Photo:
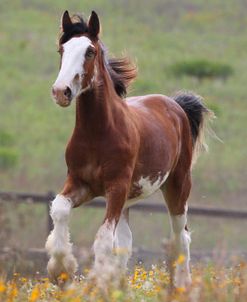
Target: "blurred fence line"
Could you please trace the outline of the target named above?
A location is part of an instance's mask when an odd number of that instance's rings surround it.
[[[19,202],[42,203],[47,209],[47,231],[49,234],[53,227],[51,218],[49,214],[50,208],[50,202],[55,198],[56,194],[52,192],[49,192],[45,194],[35,194],[12,192],[0,192],[0,200],[5,201],[15,202]],[[213,217],[227,218],[242,219],[247,219],[247,211],[234,210],[230,209],[217,208],[207,207],[200,207],[190,206],[188,210],[189,215],[193,215]],[[164,204],[159,204],[155,203],[149,204],[144,202],[140,202],[130,207],[130,211],[137,211],[157,213],[167,213],[167,210]],[[97,198],[92,201],[83,205],[87,207],[100,208],[105,208],[105,202],[104,198]]]

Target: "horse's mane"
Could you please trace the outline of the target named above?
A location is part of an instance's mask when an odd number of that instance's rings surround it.
[[[127,89],[137,76],[137,68],[133,62],[127,57],[115,58],[110,58],[106,55],[106,51],[102,43],[100,43],[103,55],[104,55],[105,66],[108,71],[114,86],[116,92],[121,98],[125,97],[127,93]],[[59,38],[59,43],[60,45],[65,43],[73,37],[77,35],[84,34],[88,32],[88,27],[86,23],[81,15],[75,14],[71,18],[73,25],[66,33],[61,32]]]

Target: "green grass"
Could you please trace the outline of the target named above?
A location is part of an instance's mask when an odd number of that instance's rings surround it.
[[[216,109],[218,117],[213,126],[217,134],[224,142],[223,144],[215,140],[210,140],[210,153],[201,155],[194,170],[194,187],[190,199],[191,203],[237,208],[246,207],[246,175],[247,155],[245,138],[247,112],[246,89],[247,67],[246,53],[247,41],[247,20],[245,12],[245,2],[229,0],[210,1],[196,0],[192,1],[144,0],[127,0],[113,1],[97,0],[93,2],[83,1],[14,0],[10,1],[3,0],[0,4],[0,81],[1,85],[0,102],[1,109],[0,130],[10,135],[13,139],[12,148],[17,159],[13,168],[0,169],[0,177],[1,189],[23,191],[44,192],[49,190],[60,191],[67,173],[64,158],[65,145],[74,126],[74,104],[68,109],[61,109],[52,102],[50,95],[51,86],[57,75],[59,61],[55,43],[61,14],[66,8],[73,12],[84,12],[87,17],[93,8],[100,14],[102,25],[102,39],[112,53],[118,55],[125,51],[137,62],[139,69],[139,76],[132,89],[131,94],[163,93],[169,95],[180,89],[193,90],[202,95],[210,108]],[[186,76],[176,78],[170,69],[171,64],[194,59],[207,60],[222,63],[228,63],[234,69],[234,74],[225,82],[217,80],[205,80],[201,82]],[[77,218],[78,227],[84,223]],[[156,229],[153,221],[150,230]],[[136,227],[140,231],[141,220]],[[80,220],[87,221],[85,216]]]

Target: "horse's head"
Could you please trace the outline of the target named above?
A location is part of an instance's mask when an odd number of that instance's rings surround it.
[[[96,58],[99,51],[98,40],[98,36],[100,29],[100,23],[97,14],[93,11],[87,24],[82,19],[78,20],[81,22],[75,22],[70,17],[68,11],[65,11],[61,20],[61,25],[62,35],[59,41],[59,52],[61,57],[60,70],[57,78],[52,87],[52,94],[56,103],[63,107],[69,106],[73,98],[75,98],[90,88],[94,79],[95,63]]]

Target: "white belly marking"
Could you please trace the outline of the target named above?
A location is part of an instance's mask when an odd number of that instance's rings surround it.
[[[145,177],[141,177],[134,185],[135,185],[140,188],[141,194],[138,196],[134,198],[127,200],[125,204],[124,208],[126,208],[136,203],[138,200],[143,199],[151,195],[157,191],[165,182],[169,175],[169,170],[163,177],[161,172],[158,173],[158,177],[157,178],[154,182],[151,180],[149,176],[144,178]]]

